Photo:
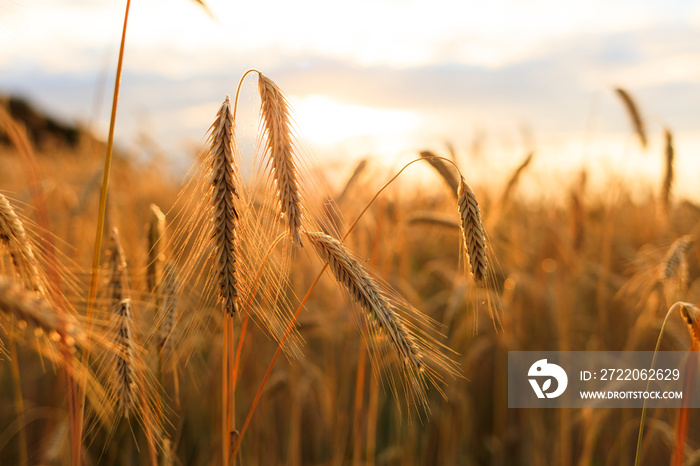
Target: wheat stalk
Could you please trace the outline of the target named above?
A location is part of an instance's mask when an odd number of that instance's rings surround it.
[[[628,92],[621,88],[616,88],[615,91],[621,99],[631,119],[636,133],[639,138],[643,148],[647,148],[647,138],[644,123],[637,106]]]
[[[294,158],[293,130],[291,124],[289,105],[284,95],[274,82],[259,72],[258,86],[261,99],[261,114],[263,119],[265,142],[264,150],[269,157],[281,214],[285,214],[291,238],[295,244],[301,245],[301,230],[302,212],[301,199]]]
[[[475,195],[462,176],[458,190],[458,209],[461,221],[461,228],[464,250],[466,251],[472,275],[477,282],[482,283],[486,281],[488,264],[487,257],[486,240],[485,231],[482,223],[480,209]]]
[[[210,147],[207,157],[210,176],[210,184],[207,195],[208,201],[211,208],[212,238],[214,246],[214,258],[218,279],[219,297],[228,316],[234,316],[238,311],[238,300],[239,288],[237,263],[238,249],[237,229],[239,218],[235,202],[239,197],[236,182],[237,177],[236,172],[237,167],[234,155],[234,121],[229,96],[227,95],[212,126],[209,139]]]
[[[318,254],[329,266],[336,280],[343,285],[351,296],[366,312],[369,321],[377,325],[390,341],[396,352],[405,366],[421,372],[423,368],[422,356],[413,338],[390,302],[385,293],[358,260],[349,253],[344,245],[334,238],[319,232],[306,232],[307,236],[314,246]]]

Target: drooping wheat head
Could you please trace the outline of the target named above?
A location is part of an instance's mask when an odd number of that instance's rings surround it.
[[[486,282],[488,272],[487,245],[485,232],[478,203],[475,195],[462,176],[458,190],[458,211],[460,215],[463,244],[464,251],[466,252],[472,275],[477,283],[482,284]]]
[[[420,156],[430,164],[434,168],[449,187],[452,194],[456,196],[459,188],[459,181],[455,175],[454,169],[430,151],[421,151]]]
[[[367,312],[372,322],[379,326],[390,340],[404,364],[420,372],[423,367],[422,357],[417,346],[386,297],[376,282],[367,272],[360,262],[349,254],[344,245],[337,240],[325,234],[315,232],[307,234],[320,257],[327,262],[337,281],[343,285],[355,301]]]
[[[57,313],[50,302],[36,292],[27,289],[22,285],[13,282],[5,277],[0,276],[0,312],[4,314],[14,316],[22,326],[30,326],[43,332],[52,341],[61,341],[71,348],[75,345],[84,345],[87,341],[86,333],[76,320],[69,315]]]
[[[431,323],[421,313],[400,302],[385,285],[371,275],[362,263],[337,239],[320,232],[306,232],[306,236],[313,245],[320,259],[327,263],[334,278],[363,310],[363,320],[370,330],[372,341],[368,341],[370,348],[397,359],[401,367],[401,382],[408,396],[407,403],[411,401],[428,411],[426,392],[428,382],[439,389],[442,378],[437,369],[442,369],[452,376],[456,375],[454,363],[443,352],[444,348],[431,337],[415,322],[409,322],[406,318],[410,317],[430,327]],[[388,348],[378,346],[380,340],[387,342]],[[390,382],[392,387],[397,388],[392,375]],[[406,311],[404,315],[400,315],[401,309]],[[372,358],[377,358],[376,354],[371,354]]]
[[[631,120],[635,131],[640,140],[642,147],[646,149],[647,145],[647,137],[644,122],[636,104],[628,92],[621,88],[616,88],[615,91],[621,99]]]
[[[261,99],[261,114],[263,121],[263,133],[265,140],[264,150],[268,157],[274,181],[280,211],[286,218],[291,238],[295,244],[301,245],[302,205],[295,160],[295,149],[290,109],[286,97],[274,82],[259,72],[258,86]]]
[[[28,237],[23,224],[9,202],[6,197],[0,194],[0,244],[6,247],[11,258],[16,272],[24,285],[27,289],[35,291],[40,294],[44,294],[45,290],[45,280],[42,276],[38,267],[31,243]]]

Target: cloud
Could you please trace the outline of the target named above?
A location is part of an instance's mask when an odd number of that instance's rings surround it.
[[[255,16],[261,6],[250,5],[235,20],[226,15],[224,4],[211,3],[222,19],[213,25],[193,2],[179,2],[172,16],[157,23],[148,20],[160,10],[159,2],[134,9],[118,118],[118,138],[128,144],[146,126],[158,142],[173,152],[183,152],[184,141],[200,142],[225,94],[234,94],[240,75],[251,66],[262,70],[296,100],[313,94],[356,110],[358,115],[421,114],[426,133],[457,137],[470,127],[515,128],[526,122],[537,133],[583,131],[592,110],[599,128],[625,132],[628,122],[611,89],[615,86],[627,87],[638,100],[644,114],[677,130],[694,130],[700,97],[700,32],[693,24],[697,15],[682,19],[683,7],[661,12],[656,5],[645,3],[617,22],[614,13],[630,4],[617,2],[599,18],[600,2],[578,4],[573,14],[547,1],[536,2],[531,10],[511,1],[500,4],[512,10],[499,16],[496,12],[459,18],[452,2],[438,3],[428,9],[417,1],[404,16],[378,33],[383,17],[404,4],[382,1],[373,11],[369,4],[347,12],[337,11],[329,23],[318,24],[305,16],[299,24],[270,26],[285,28],[274,41],[261,30],[255,36],[248,28],[259,27],[262,19]],[[115,5],[109,24],[115,31],[98,35],[84,48],[75,43],[78,33],[55,39],[46,34],[30,42],[29,53],[9,46],[0,47],[4,73],[0,77],[0,92],[15,91],[29,96],[54,115],[86,121],[99,107],[98,130],[106,127],[116,53],[113,43],[121,9]],[[415,48],[418,59],[384,60],[394,46],[404,40],[397,53]],[[200,23],[210,25],[205,35],[187,33],[182,15],[190,15],[193,30]],[[330,7],[303,1],[300,15],[313,9],[330,16]],[[254,85],[244,87],[244,102],[256,107]],[[364,59],[362,50],[374,45],[374,59]],[[227,34],[228,26],[245,23],[244,28]],[[105,15],[93,8],[82,15]],[[330,38],[333,27],[339,28],[339,38]],[[375,14],[363,20],[357,11]],[[361,107],[382,112],[367,113]],[[587,20],[576,23],[577,15]],[[142,32],[150,26],[152,35]],[[429,44],[419,48],[418,40]],[[533,22],[539,11],[540,23]]]

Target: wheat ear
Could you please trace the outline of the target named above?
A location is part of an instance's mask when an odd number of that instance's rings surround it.
[[[172,346],[172,335],[177,319],[177,291],[179,287],[179,282],[177,274],[177,268],[172,264],[169,263],[165,265],[163,282],[159,288],[160,315],[158,319],[160,327],[160,339],[159,348],[167,349]]]
[[[665,174],[661,191],[661,200],[664,210],[668,213],[670,206],[670,199],[674,176],[674,150],[672,134],[668,129],[664,129],[665,141]]]
[[[327,263],[336,280],[343,285],[352,298],[364,309],[367,314],[368,321],[376,325],[388,338],[405,367],[414,369],[420,372],[423,368],[422,355],[409,332],[387,297],[377,283],[366,270],[361,262],[351,255],[343,244],[336,239],[323,233],[317,232],[305,233],[321,258]]]
[[[458,209],[461,221],[461,228],[463,243],[463,247],[468,256],[471,272],[474,278],[477,282],[482,283],[486,281],[488,263],[487,259],[486,238],[478,203],[475,195],[462,176],[458,190]]]
[[[25,288],[19,284],[13,282],[4,277],[0,276],[0,312],[9,315],[14,315],[18,320],[44,332],[50,339],[62,341],[71,348],[76,344],[84,344],[88,340],[83,330],[73,318],[66,314],[65,317],[61,317],[50,303],[38,294]]]
[[[238,297],[239,289],[237,264],[238,250],[237,228],[239,221],[239,217],[235,202],[239,197],[236,185],[236,162],[234,156],[234,120],[229,96],[227,95],[212,126],[209,139],[210,147],[207,157],[210,176],[210,184],[208,192],[208,200],[211,208],[212,238],[214,249],[214,259],[218,279],[219,297],[228,316],[234,316],[238,310]]]
[[[689,235],[685,235],[675,240],[670,247],[660,266],[659,277],[659,281],[664,281],[674,276],[678,271],[683,269],[687,252],[693,244],[693,238]]]
[[[285,214],[292,241],[301,246],[301,226],[302,216],[301,199],[294,158],[293,130],[291,124],[289,105],[285,96],[273,81],[259,73],[258,87],[261,99],[261,114],[263,119],[265,142],[265,152],[269,157],[281,214]]]
[[[691,349],[695,351],[700,350],[700,309],[693,304],[685,303],[681,303],[680,310],[680,314],[685,321],[688,327],[689,333],[691,337]]]
[[[127,266],[117,229],[114,227],[111,238],[109,268],[109,288],[110,292],[109,301],[112,314],[112,335],[115,354],[113,364],[112,381],[119,404],[120,413],[127,418],[136,404],[136,351],[133,330],[133,317],[131,309],[131,300],[129,294],[127,274]]]
[[[507,205],[512,195],[513,191],[519,180],[524,170],[528,167],[532,160],[535,152],[530,152],[512,174],[503,192],[501,199],[500,205],[503,206]]]
[[[5,244],[12,259],[13,264],[17,273],[27,288],[43,295],[44,289],[34,253],[24,227],[22,223],[6,197],[0,194],[0,242]]]
[[[147,227],[148,245],[147,284],[149,291],[153,294],[157,294],[157,288],[162,278],[162,273],[164,260],[163,247],[163,237],[165,229],[165,216],[159,207],[151,203],[150,208],[151,213]]]
[[[454,169],[430,151],[420,151],[420,156],[430,164],[438,173],[449,187],[454,196],[458,194],[459,182],[454,173]]]
[[[636,133],[639,138],[643,148],[647,148],[647,140],[645,126],[637,106],[628,92],[621,88],[616,88],[615,91],[621,99],[630,117]]]

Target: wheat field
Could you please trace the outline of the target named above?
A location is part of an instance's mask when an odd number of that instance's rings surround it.
[[[106,143],[77,128],[71,135],[28,121],[5,99],[0,112],[0,463],[24,465],[512,465],[574,465],[636,464],[647,464],[700,464],[700,425],[688,410],[584,409],[508,409],[507,351],[561,350],[652,351],[662,330],[661,350],[698,349],[695,306],[700,296],[700,205],[674,196],[674,154],[672,128],[664,131],[664,171],[641,199],[614,178],[604,190],[592,191],[585,169],[573,175],[557,201],[521,196],[518,185],[538,159],[536,148],[513,168],[504,187],[469,175],[478,158],[467,150],[451,154],[417,148],[412,161],[394,171],[369,159],[346,168],[342,183],[328,183],[323,169],[300,150],[289,102],[274,78],[252,69],[240,80],[258,80],[259,140],[253,154],[238,148],[236,111],[240,88],[225,97],[210,121],[206,140],[185,179],[168,174],[165,157],[139,161]],[[640,111],[628,91],[612,88],[631,117],[631,130],[646,151],[647,136]],[[433,182],[415,189],[408,172],[422,169]],[[643,417],[646,427],[641,443],[637,438]]]

